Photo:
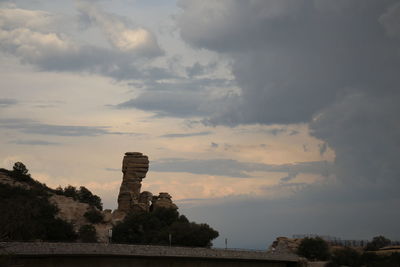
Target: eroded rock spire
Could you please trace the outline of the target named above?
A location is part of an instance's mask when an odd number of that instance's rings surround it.
[[[148,212],[154,209],[161,208],[167,208],[176,209],[178,208],[171,200],[171,195],[165,192],[161,192],[158,196],[153,196],[152,192],[145,191],[141,192],[141,182],[146,176],[149,166],[149,161],[147,156],[139,152],[126,152],[123,160],[122,167],[123,177],[118,198],[118,208],[114,215],[115,218],[122,219],[127,213],[144,211]]]
[[[141,183],[143,178],[145,178],[149,167],[149,162],[148,157],[139,152],[126,152],[123,161],[122,168],[123,176],[123,180],[121,184],[120,191],[118,197],[118,210],[126,213],[139,204],[140,198]]]

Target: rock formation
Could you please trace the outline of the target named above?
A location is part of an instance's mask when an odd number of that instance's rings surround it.
[[[271,252],[282,253],[296,253],[299,246],[302,240],[302,239],[297,238],[277,237],[276,239],[269,248],[268,250]]]
[[[149,162],[148,157],[138,152],[127,152],[124,157],[122,167],[123,179],[118,197],[118,210],[127,213],[132,209],[136,209],[139,205],[141,184],[143,178],[145,178],[147,172],[149,167]]]
[[[115,220],[120,220],[129,212],[139,212],[143,211],[148,212],[157,208],[168,208],[177,209],[177,206],[172,202],[170,193],[161,192],[158,196],[154,196],[151,192],[146,191],[140,192],[142,179],[144,179],[149,168],[149,161],[147,156],[139,152],[126,152],[123,161],[122,167],[123,177],[118,198],[118,209],[115,211],[113,216]]]
[[[159,196],[154,196],[152,200],[152,205],[151,209],[153,210],[159,208],[165,208],[178,209],[178,207],[172,202],[171,198],[172,198],[170,194],[165,192],[161,192],[160,191]]]

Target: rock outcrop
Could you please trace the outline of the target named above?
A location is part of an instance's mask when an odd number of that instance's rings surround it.
[[[278,237],[272,244],[269,248],[268,250],[272,252],[281,253],[296,253],[299,246],[302,240],[303,239],[296,238]]]
[[[170,194],[165,192],[161,192],[160,191],[159,196],[154,196],[152,200],[152,204],[151,209],[152,210],[159,208],[178,209],[178,207],[172,202],[171,198],[172,198]]]
[[[147,172],[149,167],[149,162],[148,157],[138,152],[127,152],[124,157],[122,167],[123,179],[118,197],[118,211],[124,212],[126,213],[132,210],[141,209],[142,205],[139,205],[140,197],[141,183],[143,178],[145,178]]]
[[[161,208],[179,209],[172,201],[170,193],[162,192],[155,196],[151,192],[147,191],[141,192],[142,180],[145,178],[149,168],[149,161],[147,156],[137,152],[126,152],[123,160],[122,167],[123,177],[118,197],[118,208],[112,212],[109,210],[100,211],[95,207],[88,204],[80,202],[72,197],[58,194],[46,187],[49,195],[49,202],[58,208],[58,212],[56,216],[64,221],[72,223],[77,233],[82,226],[90,224],[94,226],[96,230],[98,241],[106,243],[109,238],[109,230],[119,222],[123,220],[128,213],[133,212],[151,212],[156,209]],[[21,187],[27,190],[32,188],[31,184],[17,180],[11,177],[5,172],[0,172],[0,183],[16,187]],[[103,217],[102,221],[97,223],[93,223],[85,217],[85,213],[93,209],[100,213]]]
[[[146,191],[140,192],[141,188],[141,182],[146,176],[149,166],[149,161],[147,156],[139,152],[126,152],[123,160],[122,167],[123,177],[118,198],[118,209],[113,214],[113,221],[119,221],[123,219],[128,212],[150,212],[155,209],[160,208],[165,208],[178,209],[178,207],[172,202],[170,193],[162,192],[157,196],[153,196],[151,192]]]

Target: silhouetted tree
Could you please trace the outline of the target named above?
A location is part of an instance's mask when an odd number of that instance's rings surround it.
[[[27,175],[28,175],[28,170],[25,165],[21,162],[16,162],[13,167],[13,171],[18,174]]]
[[[180,215],[176,210],[170,209],[158,208],[152,212],[132,213],[127,215],[124,220],[113,228],[113,242],[121,243],[144,244],[150,244],[167,245],[169,242],[169,236],[171,233],[172,239],[172,244],[179,246],[193,246],[208,247],[212,245],[211,241],[220,235],[216,231],[206,224],[202,224],[190,223],[184,215]]]
[[[77,193],[78,199],[80,202],[87,203],[92,206],[94,206],[100,210],[102,210],[102,207],[101,198],[96,195],[93,195],[88,189],[83,186],[82,185]]]
[[[15,240],[24,241],[40,239],[40,240],[59,241],[70,241],[76,238],[71,224],[55,217],[58,210],[57,207],[50,203],[48,199],[48,193],[40,188],[38,189],[33,188],[27,189],[20,187],[15,187],[4,184],[0,184],[0,229],[2,229],[3,235],[7,240]]]
[[[84,216],[89,222],[94,224],[101,223],[103,220],[103,214],[99,211],[95,209],[91,209],[85,213]]]
[[[302,256],[310,260],[326,260],[330,257],[329,247],[328,243],[321,238],[319,237],[314,238],[310,238],[306,237],[301,242],[299,246],[297,251],[298,255]]]
[[[365,249],[365,250],[369,251],[373,251],[378,250],[383,247],[387,246],[391,244],[391,241],[385,237],[383,236],[375,236],[372,241],[368,243]]]

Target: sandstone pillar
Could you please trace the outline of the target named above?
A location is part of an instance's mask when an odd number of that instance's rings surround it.
[[[142,179],[145,178],[147,172],[149,167],[149,162],[148,157],[138,152],[127,152],[124,157],[122,167],[123,179],[118,197],[118,210],[126,213],[130,211],[132,207],[138,204],[140,199],[140,192]]]

